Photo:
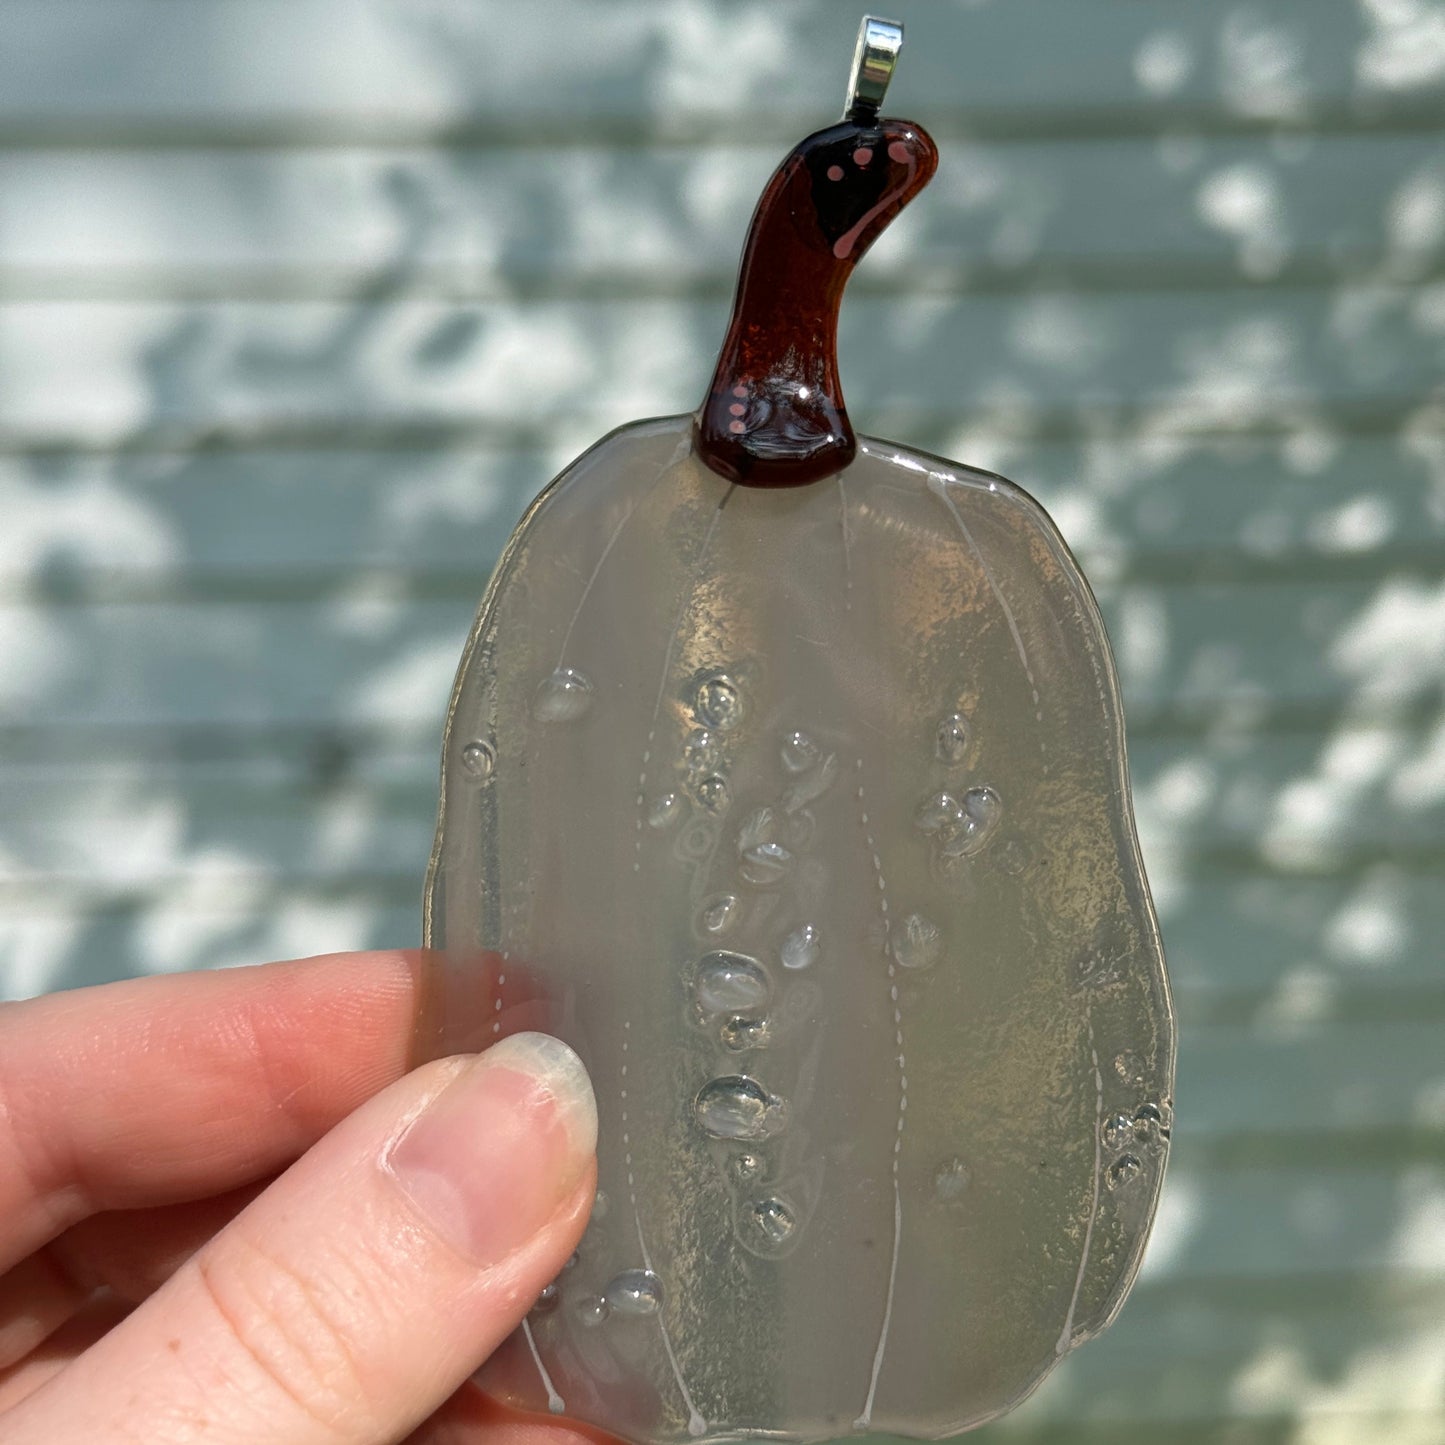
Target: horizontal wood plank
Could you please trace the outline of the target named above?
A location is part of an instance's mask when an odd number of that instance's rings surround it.
[[[192,870],[139,897],[114,890],[107,897],[69,898],[32,890],[8,896],[0,889],[0,998],[24,998],[56,990],[100,984],[119,978],[232,966],[361,949],[418,947],[421,936],[420,863],[409,876],[382,884],[354,869],[339,888],[280,886],[271,878],[243,874],[236,853],[196,853],[187,860]]]
[[[721,117],[735,125],[822,123],[832,114],[856,30],[856,16],[814,0],[783,7],[757,0],[719,10],[577,0],[507,16],[505,65],[496,64],[492,13],[485,8],[415,7],[396,0],[250,0],[179,6],[164,0],[7,0],[2,17],[10,42],[0,50],[0,125],[27,138],[52,141],[127,131],[158,141],[192,135],[431,135],[464,125],[504,141],[588,126],[606,133],[706,135]],[[1101,123],[1120,112],[1201,110],[1236,121],[1293,119],[1325,111],[1362,124],[1399,101],[1438,102],[1442,78],[1417,52],[1429,39],[1429,20],[1411,7],[1363,10],[1342,0],[1277,0],[1261,13],[1210,0],[1167,12],[1118,0],[1025,0],[1009,5],[941,5],[898,0],[893,10],[910,28],[911,43],[892,100],[902,113],[946,114],[996,125],[1084,116]]]
[[[1307,1010],[1284,1009],[1246,1024],[1193,1025],[1184,1017],[1177,1092],[1176,1152],[1182,1157],[1198,1148],[1200,1168],[1229,1163],[1237,1167],[1298,1166],[1311,1176],[1327,1161],[1341,1165],[1357,1146],[1366,1172],[1392,1157],[1440,1159],[1445,1152],[1445,1065],[1439,1049],[1440,1017],[1419,1016],[1382,1022],[1352,1020],[1312,1021]],[[16,960],[8,991],[22,993],[95,979],[96,963],[111,971],[196,967],[347,946],[415,946],[419,936],[420,859],[415,856],[410,919],[405,898],[369,901],[364,894],[284,905],[260,868],[249,882],[232,875],[206,906],[203,879],[168,889],[151,907],[86,914],[42,913],[34,904],[5,907],[0,953]],[[354,867],[364,870],[377,850],[371,847]],[[102,940],[115,951],[101,963]],[[138,834],[151,821],[137,817]]]
[[[1415,873],[1385,864],[1340,879],[1278,878],[1259,873],[1241,878],[1216,878],[1180,871],[1156,898],[1172,976],[1205,1018],[1220,1016],[1231,997],[1246,1000],[1265,1016],[1316,1011],[1320,1017],[1361,1016],[1397,997],[1406,1010],[1410,999],[1445,985],[1445,966],[1433,941],[1445,935],[1445,895],[1434,873]],[[1167,876],[1162,866],[1152,869],[1160,882]]]
[[[1037,1394],[995,1431],[1001,1440],[1046,1424],[1069,1424],[1067,1438],[1140,1440],[1141,1436],[1071,1433],[1116,1428],[1132,1420],[1154,1421],[1159,1433],[1146,1439],[1173,1442],[1176,1428],[1206,1421],[1215,1432],[1181,1438],[1202,1441],[1252,1441],[1250,1421],[1274,1425],[1293,1415],[1290,1432],[1270,1437],[1279,1441],[1434,1441],[1432,1422],[1445,1420],[1439,1404],[1438,1363],[1445,1341],[1440,1298],[1433,1284],[1412,1291],[1366,1276],[1341,1279],[1332,1286],[1295,1295],[1283,1280],[1256,1293],[1241,1282],[1224,1282],[1205,1295],[1171,1285],[1140,1284],[1107,1334],[1073,1353]],[[1372,1419],[1416,1423],[1420,1434],[1367,1433]]]
[[[736,145],[714,151],[658,146],[645,153],[563,146],[528,150],[414,148],[54,152],[0,151],[0,285],[11,298],[310,299],[388,293],[493,299],[519,294],[717,294],[730,292],[746,219],[779,157],[779,147]],[[1366,269],[1409,278],[1441,261],[1445,170],[1436,134],[1275,138],[958,141],[944,147],[937,176],[921,202],[886,236],[852,283],[853,292],[979,289],[1059,281],[1119,288],[1356,275]]]
[[[22,993],[158,968],[193,968],[348,948],[412,946],[419,938],[425,830],[409,825],[402,848],[422,844],[383,875],[372,864],[372,830],[363,831],[356,858],[345,868],[282,866],[279,858],[246,852],[252,829],[225,828],[181,808],[174,836],[177,854],[164,871],[142,872],[139,858],[127,883],[113,858],[85,873],[72,850],[69,871],[39,872],[27,840],[16,840],[0,893],[0,977],[6,990]],[[1380,866],[1337,882],[1256,877],[1244,881],[1175,872],[1160,900],[1160,919],[1181,1016],[1188,1028],[1221,1025],[1280,1027],[1300,1018],[1314,1023],[1440,1018],[1445,1009],[1445,977],[1436,947],[1445,909],[1434,879]],[[136,805],[127,814],[132,831],[118,835],[114,815],[99,807],[88,841],[92,855],[137,840],[142,853],[156,848],[153,832],[166,809]],[[313,815],[317,847],[339,855],[323,826],[336,815],[318,805]],[[1167,876],[1155,867],[1150,878],[1157,886]]]
[[[0,786],[10,818],[11,857],[0,861],[0,880],[69,877],[121,884],[172,876],[192,850],[204,858],[214,848],[269,867],[279,876],[337,877],[352,860],[345,854],[330,855],[317,842],[348,819],[366,831],[368,868],[399,869],[423,854],[435,807],[437,746],[331,751],[319,736],[309,748],[227,761],[170,761],[90,748],[0,764]],[[1150,736],[1130,749],[1135,807],[1166,915],[1180,881],[1219,861],[1244,867],[1314,861],[1316,854],[1290,851],[1310,847],[1341,861],[1397,850],[1407,854],[1445,851],[1445,767],[1426,767],[1426,736],[1413,728],[1343,728],[1329,735],[1226,733],[1194,740]],[[1353,954],[1342,945],[1342,956],[1368,968],[1374,953]],[[1301,897],[1314,909],[1323,895],[1307,887]],[[146,816],[171,820],[150,831],[139,823]],[[1321,817],[1315,793],[1335,808]],[[440,710],[432,730],[440,738]]]
[[[368,587],[353,595],[343,583],[331,595],[300,600],[130,603],[74,608],[0,604],[0,726],[142,726],[336,725],[426,728],[440,716],[481,587],[438,598]],[[1438,615],[1443,583],[1406,578],[1252,585],[1127,583],[1099,588],[1132,718],[1141,724],[1166,718],[1239,728],[1279,710],[1311,713],[1317,720],[1351,712],[1406,715],[1430,703],[1439,677],[1430,620]]]
[[[177,854],[167,870],[121,882],[114,859],[83,873],[70,853],[70,872],[41,874],[27,839],[10,848],[10,882],[0,887],[0,913],[7,942],[0,965],[8,989],[29,994],[73,977],[80,982],[156,968],[195,968],[335,949],[413,945],[418,941],[424,851],[414,852],[384,876],[372,865],[367,832],[351,865],[328,874],[246,852],[247,828],[226,829],[180,807],[175,834]],[[1384,866],[1338,882],[1260,877],[1241,880],[1177,873],[1160,900],[1160,918],[1180,1010],[1187,1028],[1223,1022],[1269,1026],[1301,1018],[1319,1023],[1439,1017],[1445,996],[1440,958],[1432,944],[1445,920],[1445,905],[1433,880]],[[96,809],[91,855],[118,847],[114,814]],[[127,814],[143,851],[157,846],[147,834],[164,808],[135,806]],[[331,815],[319,805],[312,816],[319,847],[326,844],[323,825]],[[420,828],[408,827],[407,838],[425,843]]]
[[[1419,736],[1365,729],[1319,738],[1307,735],[1218,737],[1201,746],[1155,738],[1133,749],[1133,773],[1144,847],[1183,1011],[1197,1021],[1271,1028],[1287,1024],[1439,1018],[1445,1010],[1445,975],[1433,941],[1445,927],[1445,896],[1433,883],[1443,835],[1439,785],[1389,785],[1395,760],[1419,757]],[[303,890],[295,907],[351,911],[348,939],[382,944],[414,940],[416,905],[434,817],[436,746],[372,745],[355,751],[322,736],[238,758],[150,757],[103,746],[104,732],[81,753],[56,747],[0,770],[0,790],[9,818],[7,855],[0,870],[0,909],[25,928],[55,939],[116,911],[127,918],[197,918],[198,938],[210,938],[203,918],[261,895],[268,900],[252,924],[263,927],[277,890]],[[1332,822],[1310,804],[1318,793],[1339,811]],[[1420,857],[1417,867],[1389,864],[1391,853]]]
[[[218,431],[283,439],[289,429],[354,444],[380,425],[488,428],[505,435],[521,426],[583,428],[594,437],[627,420],[691,408],[705,385],[725,319],[722,302],[452,304],[403,299],[392,303],[12,303],[0,305],[0,442],[9,447],[200,437]],[[1345,290],[1193,293],[1143,292],[1104,297],[1059,292],[1018,296],[859,298],[844,308],[840,346],[845,385],[861,429],[885,435],[942,416],[956,427],[971,413],[1000,413],[1022,435],[1053,417],[1090,413],[1107,432],[1111,417],[1151,435],[1186,429],[1322,430],[1333,412],[1413,411],[1429,425],[1428,397],[1445,354],[1445,330],[1429,297],[1404,286]]]
[[[525,505],[572,457],[567,436],[548,449],[441,447],[381,451],[268,449],[185,453],[0,455],[5,527],[0,533],[0,597],[61,602],[153,601],[330,592],[349,583],[431,594],[442,588],[477,593]],[[1339,436],[1326,427],[1287,438],[1106,436],[1086,443],[1044,442],[976,429],[959,438],[965,459],[1018,480],[1046,505],[1090,575],[1104,580],[1314,579],[1377,576],[1401,567],[1445,567],[1445,439]]]
[[[1431,1445],[1445,1433],[1445,1412],[1432,1408],[1416,1411],[1394,1409],[1370,1410],[1288,1409],[1261,1415],[1246,1415],[1230,1410],[1222,1396],[1218,1413],[1208,1413],[1183,1421],[1146,1415],[1081,1424],[1062,1416],[1039,1424],[1032,1413],[1020,1417],[1017,1413],[987,1428],[995,1433],[986,1439],[1008,1440],[1013,1445],[1162,1445],[1219,1445],[1223,1439],[1230,1445],[1299,1445],[1305,1441],[1334,1442],[1419,1441]],[[1022,1409],[1034,1409],[1026,1401]]]

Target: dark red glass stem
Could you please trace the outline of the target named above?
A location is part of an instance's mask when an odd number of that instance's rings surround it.
[[[694,419],[694,442],[700,456],[716,472],[745,486],[778,487],[804,485],[838,472],[851,461],[857,446],[843,401],[836,357],[837,314],[847,280],[859,258],[932,176],[937,164],[937,149],[924,130],[907,121],[869,118],[865,114],[809,136],[786,158],[760,196],[744,249],[732,316],[707,396]]]

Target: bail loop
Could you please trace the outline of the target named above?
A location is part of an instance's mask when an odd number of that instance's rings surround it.
[[[884,99],[903,40],[904,31],[901,23],[877,17],[865,15],[860,25],[845,105],[845,119],[865,124],[876,117]]]

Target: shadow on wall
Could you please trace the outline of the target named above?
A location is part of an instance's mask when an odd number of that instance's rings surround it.
[[[1096,581],[1124,676],[1139,813],[1183,1017],[1180,1131],[1165,1220],[1138,1293],[1116,1328],[996,1434],[1043,1439],[1062,1420],[1203,1421],[1247,1416],[1270,1441],[1370,1439],[1316,1420],[1400,1412],[1390,1439],[1425,1441],[1444,1385],[1445,1089],[1438,866],[1445,847],[1445,411],[1438,385],[1445,324],[1445,24],[1411,0],[1250,7],[1203,0],[1182,14],[1106,0],[894,6],[913,32],[894,93],[941,141],[937,182],[861,268],[844,310],[844,378],[859,427],[1016,477],[1045,501]],[[296,7],[266,53],[316,54],[319,35],[355,63],[308,98],[245,90],[260,44],[245,4],[171,14],[174,110],[148,110],[148,33],[52,36],[40,59],[80,120],[1,145],[1,424],[7,528],[0,546],[0,727],[4,736],[0,957],[11,992],[342,947],[415,943],[445,693],[490,566],[527,499],[572,455],[620,421],[694,405],[720,338],[737,250],[752,203],[782,149],[831,115],[857,19],[822,7],[624,6],[565,28],[520,18],[512,74],[493,73],[479,13],[369,14],[353,34],[317,1]]]

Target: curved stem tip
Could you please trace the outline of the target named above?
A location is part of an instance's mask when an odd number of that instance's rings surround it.
[[[745,244],[731,320],[708,393],[694,420],[694,445],[711,469],[739,484],[764,487],[800,486],[839,472],[853,459],[856,443],[843,401],[836,359],[837,316],[843,290],[857,260],[935,173],[938,151],[928,134],[912,122],[872,117],[864,107],[840,123],[805,138],[782,163],[760,197]]]

